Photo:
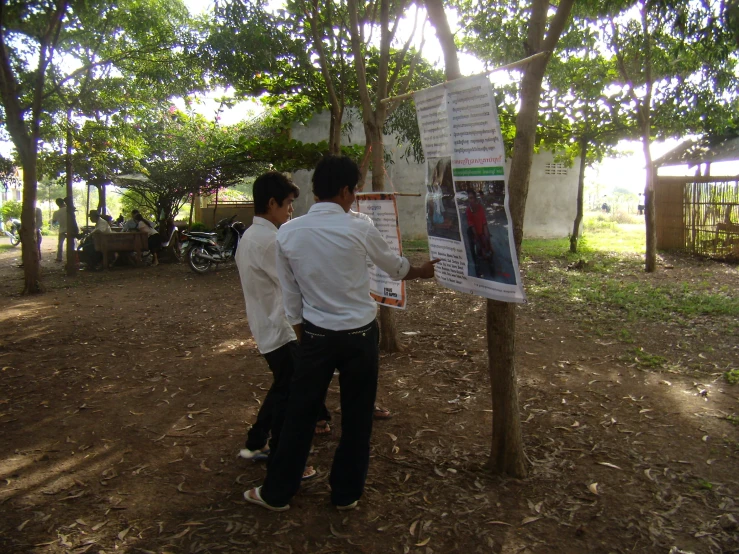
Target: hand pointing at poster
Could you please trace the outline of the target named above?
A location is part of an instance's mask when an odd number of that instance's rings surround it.
[[[427,279],[433,278],[435,273],[434,265],[440,261],[439,259],[434,259],[424,263],[420,266],[413,266],[409,269],[408,274],[402,280],[410,280],[418,278]]]

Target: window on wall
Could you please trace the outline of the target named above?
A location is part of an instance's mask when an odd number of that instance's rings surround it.
[[[568,175],[568,168],[562,163],[546,163],[545,166],[545,175]]]

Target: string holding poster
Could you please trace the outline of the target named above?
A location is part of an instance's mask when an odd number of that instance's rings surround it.
[[[388,193],[358,193],[356,197],[357,211],[369,217],[393,252],[402,257],[402,247],[396,199],[394,194]],[[406,303],[406,296],[405,281],[393,281],[387,273],[369,262],[370,294],[377,303],[383,305],[401,309],[405,309]]]
[[[439,258],[435,273],[439,283],[449,288],[507,302],[526,302],[516,255],[510,211],[504,147],[491,83],[485,75],[459,79],[420,91],[414,95],[422,145],[427,164],[426,187],[426,216],[431,258]]]

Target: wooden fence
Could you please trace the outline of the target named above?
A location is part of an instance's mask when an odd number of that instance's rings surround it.
[[[655,185],[655,202],[657,241],[657,249],[681,249],[696,254],[725,258],[729,257],[734,258],[739,257],[739,176],[695,177],[673,177],[659,176]]]

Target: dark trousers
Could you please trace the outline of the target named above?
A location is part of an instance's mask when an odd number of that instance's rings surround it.
[[[296,341],[291,341],[274,351],[267,353],[264,357],[273,375],[273,382],[259,410],[256,421],[249,431],[245,443],[245,449],[256,450],[263,448],[271,437],[270,444],[270,450],[275,452],[285,414],[290,389],[290,385],[294,372],[294,363],[298,346]],[[318,420],[330,420],[331,417],[324,402],[319,413]]]
[[[256,422],[248,432],[245,447],[250,450],[257,450],[262,448],[266,445],[271,433],[270,448],[274,452],[279,441],[280,432],[283,423],[290,390],[290,383],[293,377],[295,359],[298,346],[296,341],[292,341],[279,348],[264,355],[266,361],[273,375],[273,382],[266,396],[258,413]]]
[[[332,503],[339,506],[347,505],[359,499],[363,492],[368,469],[374,406],[377,386],[379,356],[377,323],[373,322],[363,328],[346,331],[330,331],[305,322],[303,335],[279,445],[275,454],[268,462],[268,472],[261,493],[267,503],[274,506],[285,506],[299,489],[302,475],[309,453],[314,432],[314,425],[335,368],[339,370],[341,409],[341,438],[334,457],[330,478]]]

